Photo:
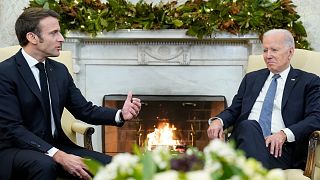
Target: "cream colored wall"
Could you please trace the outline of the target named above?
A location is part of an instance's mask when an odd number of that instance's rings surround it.
[[[10,46],[18,43],[15,36],[14,28],[14,24],[17,17],[22,12],[23,8],[27,6],[29,1],[27,0],[12,1],[4,0],[0,0],[0,36],[1,42],[0,47]],[[320,51],[320,34],[318,29],[320,28],[320,3],[316,3],[320,1],[320,0],[292,0],[297,6],[297,10],[301,17],[302,22],[303,22],[308,34],[308,39],[311,43],[311,45],[315,51]],[[155,1],[153,2],[158,2],[158,0],[145,0],[148,2]],[[132,2],[136,2],[138,0],[131,0]],[[101,0],[104,2],[107,0]]]
[[[311,42],[311,47],[313,47],[315,51],[319,51],[320,53],[320,35],[319,31],[320,25],[320,0],[293,0],[293,1],[297,7],[296,9],[301,17],[300,19],[303,23],[308,35],[308,41]]]
[[[14,25],[17,18],[22,12],[24,7],[28,6],[28,0],[15,0],[11,1],[5,0],[0,0],[0,41],[1,39],[0,47],[4,47],[18,44],[18,42],[15,35]]]

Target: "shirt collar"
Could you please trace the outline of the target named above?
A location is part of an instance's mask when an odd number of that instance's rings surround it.
[[[285,70],[280,73],[279,74],[281,79],[286,80],[288,75],[291,68],[290,64]],[[271,79],[273,76],[275,74],[270,71],[269,77],[267,77]]]
[[[23,48],[22,47],[21,53],[22,51],[22,54],[26,60],[30,68],[34,66],[38,63],[40,62],[25,52]],[[45,60],[43,63],[45,64]]]

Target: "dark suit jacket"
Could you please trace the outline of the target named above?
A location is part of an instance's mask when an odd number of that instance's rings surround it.
[[[282,115],[285,126],[291,130],[295,136],[295,142],[291,143],[295,150],[294,156],[299,158],[293,158],[293,166],[298,167],[304,166],[306,158],[308,138],[313,131],[320,129],[320,81],[319,76],[296,69],[291,68],[286,81],[282,101]],[[232,105],[220,114],[218,116],[224,121],[224,128],[234,125],[236,129],[238,123],[247,119],[256,100],[270,72],[268,69],[264,69],[249,73],[244,78],[241,83],[237,93],[232,101]]]
[[[18,53],[7,60],[0,63],[0,155],[1,159],[0,164],[0,179],[7,179],[3,178],[10,173],[11,161],[14,154],[14,148],[21,149],[29,149],[45,153],[54,146],[44,140],[45,136],[50,133],[48,129],[45,114],[45,109],[40,90],[37,84],[33,74],[20,50]],[[48,58],[46,61],[47,74],[50,87],[52,109],[58,134],[58,142],[71,145],[72,143],[63,132],[60,121],[64,106],[77,118],[90,124],[101,125],[101,124],[108,125],[121,126],[124,124],[118,124],[114,121],[117,110],[95,106],[90,102],[85,99],[79,90],[75,85],[72,78],[67,69],[63,64]]]

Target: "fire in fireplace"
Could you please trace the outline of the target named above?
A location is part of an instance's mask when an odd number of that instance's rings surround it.
[[[226,100],[224,96],[213,96],[171,95],[136,95],[142,100],[142,108],[139,115],[135,120],[128,122],[121,128],[106,126],[103,129],[103,149],[104,153],[112,155],[121,152],[131,152],[132,150],[133,144],[137,144],[141,147],[147,147],[148,149],[152,149],[157,146],[168,146],[174,150],[179,151],[184,149],[188,146],[194,146],[199,148],[200,150],[208,144],[209,140],[207,137],[206,131],[208,127],[207,120],[211,117],[216,115],[226,107]],[[108,107],[121,108],[126,97],[126,95],[105,95],[103,101],[103,105]]]
[[[181,147],[182,144],[180,139],[175,138],[175,132],[177,129],[174,125],[169,123],[169,119],[162,119],[158,124],[154,131],[147,134],[147,138],[145,142],[148,150],[151,150],[158,146],[167,146],[171,148],[173,150],[178,151],[179,147]]]

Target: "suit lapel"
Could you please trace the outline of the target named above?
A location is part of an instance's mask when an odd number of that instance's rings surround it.
[[[44,111],[44,102],[43,104],[41,93],[38,85],[30,68],[28,64],[22,54],[20,49],[20,51],[16,54],[15,60],[18,68],[19,73],[20,73],[22,78],[23,78],[27,85],[30,89],[40,101],[43,109]]]
[[[295,69],[291,68],[291,69],[286,80],[286,82],[284,88],[283,96],[282,101],[282,108],[281,106],[282,110],[283,110],[288,100],[290,94],[297,81],[299,80],[297,71]]]
[[[250,109],[251,110],[255,102],[261,91],[262,87],[263,87],[268,76],[270,72],[266,69],[265,69],[261,72],[263,73],[257,73],[257,74],[254,79],[252,86],[252,90],[251,99],[249,102],[251,103],[249,107]]]

